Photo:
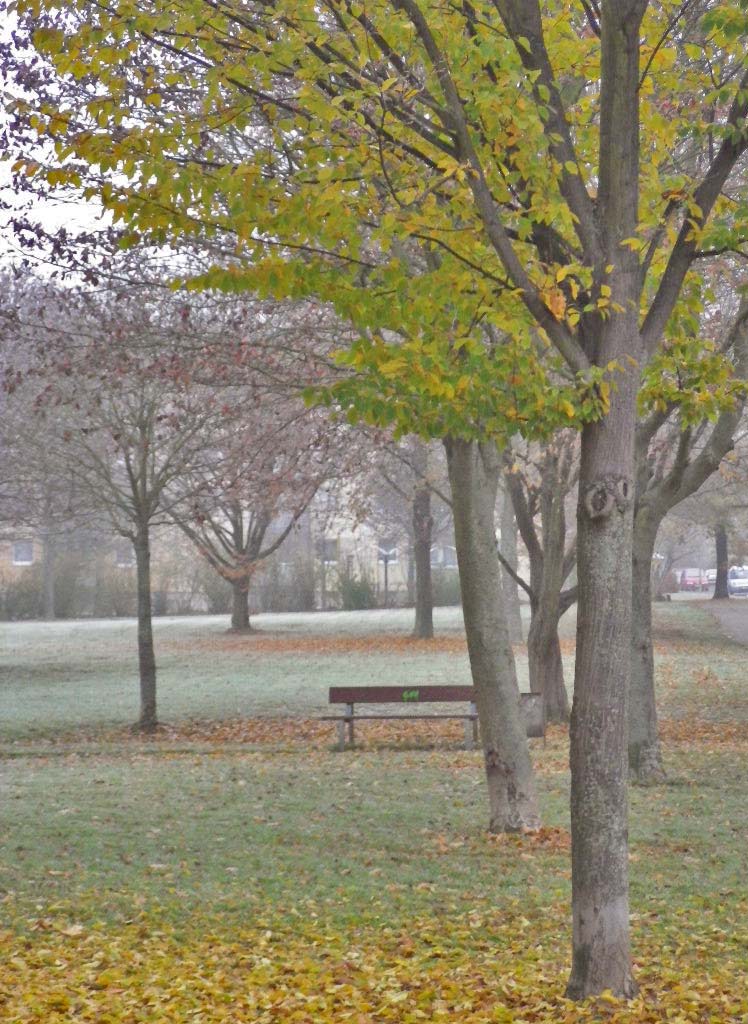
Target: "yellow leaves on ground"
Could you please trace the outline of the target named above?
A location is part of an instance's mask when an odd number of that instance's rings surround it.
[[[603,1020],[613,1022],[738,1022],[748,1014],[748,971],[735,939],[745,942],[748,934],[725,936],[722,956],[706,963],[685,948],[666,952],[654,944],[637,966],[643,994],[628,1005],[607,994],[580,1006],[560,997],[560,981],[566,969],[564,951],[568,943],[562,906],[551,906],[529,920],[516,903],[500,913],[449,915],[437,910],[400,928],[353,925],[335,930],[325,924],[323,913],[311,911],[292,922],[267,919],[250,922],[233,932],[208,935],[197,926],[192,934],[177,933],[145,917],[112,930],[100,925],[79,932],[62,917],[33,922],[26,937],[1,932],[0,1018],[8,1024],[61,1024],[64,1020],[105,1024],[211,1024],[215,1022],[266,1024],[273,1022],[378,1024],[458,1021],[462,1024],[498,1022],[573,1024]]]

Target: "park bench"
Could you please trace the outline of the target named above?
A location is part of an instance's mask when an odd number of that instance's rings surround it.
[[[329,691],[329,704],[341,704],[345,706],[344,714],[323,716],[323,720],[338,722],[338,750],[345,750],[347,730],[349,746],[355,744],[354,722],[366,720],[435,720],[452,719],[465,720],[465,749],[475,749],[478,737],[478,721],[473,686],[413,685],[409,686],[397,686],[331,687]],[[545,737],[544,701],[541,694],[523,693],[520,699],[528,737]],[[429,703],[446,704],[457,703],[468,704],[468,709],[462,712],[434,712],[422,714],[412,710],[401,712],[379,711],[375,713],[356,713],[356,705],[386,705],[393,704],[410,707]]]

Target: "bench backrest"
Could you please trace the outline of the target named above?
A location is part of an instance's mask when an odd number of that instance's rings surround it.
[[[407,686],[331,687],[329,691],[329,702],[346,704],[365,703],[408,703],[431,702],[470,702],[474,700],[474,690],[472,686],[413,685]]]

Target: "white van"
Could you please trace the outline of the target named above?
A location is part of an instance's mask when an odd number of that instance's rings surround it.
[[[731,596],[748,596],[748,566],[732,566],[728,572],[728,594]]]

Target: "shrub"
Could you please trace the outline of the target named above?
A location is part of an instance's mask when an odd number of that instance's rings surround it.
[[[93,612],[96,617],[131,617],[135,615],[137,599],[135,570],[130,568],[116,567],[112,568],[108,562],[100,562],[97,567],[95,589],[93,605]]]
[[[437,568],[432,570],[432,586],[433,602],[435,606],[460,606],[461,598],[458,569],[454,568]]]
[[[252,590],[261,610],[271,612],[290,612],[311,611],[315,608],[314,589],[314,567],[312,561],[302,554],[298,554],[289,562],[282,562],[275,558],[271,559],[256,575]]]
[[[342,610],[361,610],[373,608],[377,606],[376,592],[370,578],[364,573],[358,574],[352,569],[339,570],[339,589]]]
[[[5,578],[0,585],[2,592],[0,603],[3,618],[10,620],[41,618],[43,611],[43,601],[41,572],[39,566],[35,565],[26,568],[15,577]]]
[[[232,604],[232,589],[230,583],[220,575],[207,561],[203,561],[199,571],[199,591],[204,599],[208,614],[227,614],[231,612]]]

